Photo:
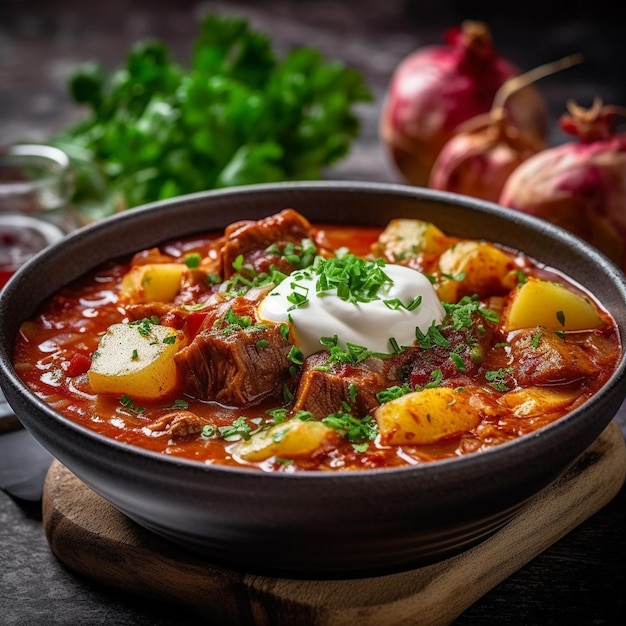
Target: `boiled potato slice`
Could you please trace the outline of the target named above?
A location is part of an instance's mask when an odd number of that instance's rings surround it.
[[[133,266],[129,272],[123,277],[121,285],[121,296],[135,303],[162,302],[171,302],[179,291],[183,274],[186,270],[186,266],[181,263],[156,263],[150,264]]]
[[[232,453],[248,462],[261,462],[273,456],[289,458],[309,455],[322,446],[326,438],[334,431],[319,421],[303,421],[296,418],[273,426],[267,430],[256,433],[247,440],[243,440],[237,443]]]
[[[574,331],[591,329],[601,327],[603,322],[596,309],[591,302],[581,295],[573,292],[562,285],[553,282],[530,277],[526,282],[513,292],[511,299],[503,315],[504,329],[508,331],[539,326],[552,330]]]
[[[138,323],[120,323],[110,326],[100,340],[97,351],[93,354],[88,376],[92,389],[96,393],[125,395],[144,400],[155,400],[167,396],[173,392],[177,384],[177,371],[173,356],[185,343],[183,336],[173,328],[145,322]]]
[[[577,397],[577,391],[560,390],[552,389],[545,387],[532,387],[506,393],[501,397],[500,401],[512,409],[514,414],[518,417],[529,417],[541,415],[555,411],[567,409]]]
[[[452,436],[466,432],[477,426],[481,419],[479,411],[471,405],[471,394],[466,391],[442,387],[431,388],[409,393],[383,404],[375,410],[374,416],[378,424],[380,435],[380,440],[383,445],[408,445],[431,444]]]
[[[432,223],[420,220],[398,218],[390,221],[376,243],[372,246],[372,252],[376,255],[387,259],[392,262],[401,262],[408,258],[415,257],[420,254],[438,255],[451,245],[449,238]]]
[[[457,302],[461,295],[488,295],[513,288],[517,283],[514,260],[511,256],[490,243],[478,241],[464,241],[456,244],[442,254],[439,261],[439,279],[437,290],[440,299],[447,302]]]

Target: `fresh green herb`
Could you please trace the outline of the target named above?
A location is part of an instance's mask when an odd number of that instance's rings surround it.
[[[560,310],[556,312],[556,317],[559,322],[562,325],[560,326],[565,326],[565,315],[563,311],[561,310]]]
[[[466,367],[464,362],[462,358],[458,353],[454,352],[450,353],[450,358],[453,362],[458,370],[461,371],[465,371]]]
[[[450,346],[450,341],[443,336],[437,326],[433,323],[428,329],[427,333],[425,335],[417,326],[415,330],[418,346],[423,349],[430,349],[437,346],[446,348]]]
[[[128,395],[125,395],[120,398],[120,404],[130,411],[139,414],[145,412],[145,407],[136,406],[133,401]]]
[[[358,393],[358,389],[356,385],[352,383],[350,383],[348,387],[348,396],[350,403],[354,405],[356,401]]]
[[[301,307],[307,304],[309,300],[308,297],[308,289],[307,289],[295,282],[290,285],[293,290],[287,297],[287,300],[293,305],[288,308],[288,311]]]
[[[187,401],[180,399],[176,399],[169,408],[170,409],[186,409],[189,407],[189,403]]]
[[[383,270],[385,262],[380,259],[369,261],[349,253],[326,259],[317,256],[313,268],[317,275],[316,284],[317,293],[336,291],[337,297],[345,301],[355,303],[363,303],[380,299],[380,292],[384,293],[392,284],[392,281]]]
[[[171,345],[175,343],[176,341],[176,335],[168,335],[163,339],[163,343],[166,344]]]
[[[460,282],[464,280],[467,276],[466,272],[461,272],[455,275],[447,273],[443,273],[441,274],[444,278],[458,282]]]
[[[145,337],[149,337],[152,333],[152,326],[159,324],[159,320],[156,316],[152,316],[149,318],[145,318],[131,322],[128,325],[136,327],[140,335]]]
[[[349,441],[355,443],[361,443],[368,440],[372,440],[376,438],[378,430],[376,421],[369,415],[367,415],[361,419],[352,416],[347,405],[344,409],[329,415],[321,420],[324,424],[338,431]]]
[[[279,465],[285,465],[283,466],[293,465],[294,463],[293,459],[284,458],[280,457],[274,457],[274,462]]]
[[[69,79],[70,94],[76,102],[89,108],[89,112],[81,121],[51,139],[53,143],[65,149],[79,164],[77,199],[96,195],[102,186],[109,190],[107,212],[196,191],[253,183],[320,178],[323,170],[346,155],[361,125],[352,107],[374,99],[361,74],[337,61],[326,61],[317,48],[296,48],[279,60],[267,35],[252,30],[245,19],[208,14],[204,19],[193,45],[188,69],[172,60],[167,45],[155,40],[140,41],[130,49],[125,65],[112,74],[98,63],[83,64]]]
[[[338,363],[343,363],[356,364],[364,360],[374,354],[368,348],[347,342],[345,351],[338,343],[338,338],[335,334],[333,337],[322,337],[319,342],[326,348],[329,353],[329,357],[327,361],[327,366],[331,366]]]
[[[542,332],[540,331],[536,331],[538,332],[534,333],[531,339],[531,346],[536,349],[539,345],[542,337]]]
[[[297,365],[302,365],[304,362],[304,355],[300,349],[295,345],[291,347],[287,356],[288,360]]]
[[[288,242],[281,248],[278,244],[274,243],[267,248],[266,252],[285,258],[287,260],[298,269],[309,267],[313,262],[317,254],[317,248],[314,242],[310,239],[303,239],[300,245],[292,242]]]
[[[430,376],[430,380],[423,388],[435,388],[439,386],[443,380],[443,374],[440,369],[436,369],[431,372]]]
[[[392,386],[388,388],[377,393],[376,396],[377,400],[381,403],[385,403],[403,396],[404,395],[413,391],[413,389],[407,384],[405,383],[399,386]]]
[[[404,309],[408,311],[413,311],[421,304],[422,300],[422,296],[420,295],[413,300],[407,304],[403,303],[400,299],[396,298],[384,301],[384,303],[389,309],[393,310]]]
[[[138,353],[137,349],[135,349],[132,351],[131,360],[136,360],[140,357],[138,357]]]
[[[451,318],[455,330],[460,330],[464,328],[470,328],[472,325],[472,317],[474,313],[479,313],[487,320],[491,322],[497,322],[499,318],[495,312],[484,307],[479,301],[477,295],[472,296],[465,296],[457,303],[453,303],[441,302],[446,312]]]
[[[218,427],[217,431],[221,437],[227,440],[241,439],[248,440],[257,429],[253,429],[248,422],[246,416],[241,416],[235,419],[231,425]]]
[[[485,372],[485,378],[491,385],[494,389],[501,392],[505,392],[509,390],[509,387],[507,383],[507,379],[513,370],[509,367],[510,368],[501,368],[497,370],[493,370]]]

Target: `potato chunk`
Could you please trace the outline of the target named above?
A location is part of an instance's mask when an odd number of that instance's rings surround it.
[[[416,257],[422,254],[427,255],[438,255],[451,245],[451,240],[439,229],[431,223],[422,220],[398,218],[391,220],[377,241],[372,247],[372,253],[391,262],[401,262],[409,258]]]
[[[442,254],[439,261],[439,271],[440,277],[437,289],[440,299],[447,302],[457,302],[462,296],[477,294],[481,296],[495,295],[511,289],[517,284],[516,269],[513,257],[490,243],[479,241],[465,241],[456,244]]]
[[[574,331],[594,329],[602,326],[603,322],[597,310],[589,300],[559,284],[531,277],[521,287],[514,291],[503,315],[504,330],[508,331],[539,326],[552,330]]]
[[[121,285],[121,296],[135,303],[164,302],[171,302],[179,291],[183,274],[186,270],[186,266],[181,263],[155,263],[151,264],[133,266],[129,272],[123,277]]]
[[[444,439],[467,432],[478,425],[481,419],[480,411],[470,403],[472,396],[469,392],[450,388],[438,387],[409,393],[383,404],[375,411],[374,416],[378,424],[380,435],[380,440],[383,445],[409,445],[432,444]]]
[[[145,400],[156,400],[167,396],[173,392],[177,385],[178,377],[173,355],[186,343],[183,336],[172,328],[142,321],[128,324],[122,323],[111,325],[100,340],[98,348],[92,357],[92,363],[87,375],[94,393],[130,395],[134,398]]]
[[[243,440],[234,447],[233,454],[249,462],[261,462],[273,456],[288,458],[309,455],[322,447],[326,439],[335,432],[320,421],[304,421],[297,419],[292,419],[275,425],[267,430],[261,431],[251,436],[250,440]]]
[[[578,395],[577,391],[573,390],[568,390],[552,389],[548,387],[532,387],[509,392],[503,395],[500,401],[505,405],[512,409],[514,414],[518,417],[530,417],[542,415],[555,411],[562,411],[567,409],[576,399]]]

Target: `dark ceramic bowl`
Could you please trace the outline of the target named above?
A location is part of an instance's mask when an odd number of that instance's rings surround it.
[[[587,244],[550,224],[475,199],[399,185],[324,182],[254,186],[192,195],[128,211],[78,231],[38,255],[13,277],[0,298],[0,361],[4,393],[24,426],[63,464],[90,487],[139,524],[179,544],[206,554],[208,561],[247,571],[300,578],[344,578],[389,573],[435,562],[475,546],[504,525],[541,490],[557,478],[594,442],[616,413],[626,394],[624,355],[615,374],[595,397],[566,417],[536,433],[480,453],[410,468],[343,473],[271,474],[174,459],[116,442],[71,423],[30,392],[16,375],[10,359],[19,325],[33,315],[41,302],[78,277],[107,260],[186,235],[220,228],[238,219],[257,219],[291,206],[314,221],[385,226],[392,217],[414,217],[432,221],[447,233],[502,242],[566,273],[594,293],[619,323],[622,343],[626,343],[626,286],[623,273]]]

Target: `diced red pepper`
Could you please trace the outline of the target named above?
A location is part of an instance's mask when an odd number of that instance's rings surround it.
[[[78,353],[74,353],[70,360],[66,373],[70,377],[74,377],[83,374],[87,372],[91,364],[91,358],[85,354],[76,352]]]

